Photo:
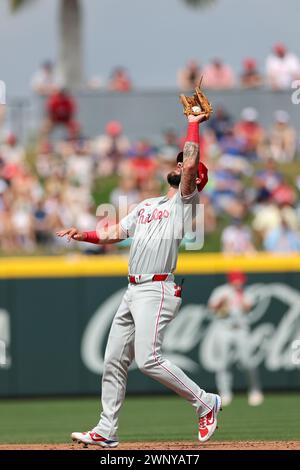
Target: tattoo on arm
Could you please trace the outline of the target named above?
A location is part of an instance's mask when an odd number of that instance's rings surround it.
[[[196,186],[196,179],[199,160],[199,145],[193,142],[186,142],[184,146],[183,155],[183,169],[181,185],[181,189],[182,195],[190,195],[195,190]]]
[[[194,162],[199,158],[199,145],[193,142],[186,142],[184,146],[183,155],[183,160],[185,161],[190,160]]]

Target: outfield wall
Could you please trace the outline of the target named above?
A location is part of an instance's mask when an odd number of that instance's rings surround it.
[[[120,256],[99,257],[33,258],[1,259],[0,264],[0,396],[13,396],[76,394],[98,394],[99,390],[105,345],[111,322],[126,287],[127,258]],[[243,257],[227,258],[220,255],[198,254],[180,255],[176,279],[185,278],[183,304],[180,312],[170,325],[166,334],[164,346],[165,355],[181,367],[203,387],[214,389],[214,373],[224,358],[220,354],[215,337],[213,318],[206,306],[208,298],[214,288],[225,282],[225,273],[231,269],[243,269],[248,275],[248,287],[257,302],[249,315],[251,327],[251,360],[253,365],[258,365],[264,387],[268,389],[300,389],[300,257],[273,257],[259,254],[254,258]],[[128,391],[133,392],[159,392],[165,389],[140,373],[133,364],[129,377]],[[238,358],[233,354],[230,359],[234,364],[236,389],[244,389],[246,385],[245,378],[238,365]]]
[[[130,93],[119,93],[103,91],[83,92],[76,95],[78,106],[78,118],[83,128],[84,136],[94,137],[103,133],[105,126],[108,121],[117,119],[123,124],[125,133],[130,139],[149,138],[155,142],[161,135],[162,131],[169,127],[174,127],[181,132],[185,132],[186,124],[182,114],[182,108],[179,102],[179,90],[173,89],[153,89],[151,90],[135,90]],[[215,108],[220,104],[226,108],[235,120],[239,119],[243,108],[251,106],[258,110],[260,123],[268,129],[272,125],[274,118],[274,111],[283,109],[289,113],[291,122],[295,129],[300,132],[299,106],[292,102],[299,103],[299,88],[275,92],[263,88],[259,89],[209,90],[208,95]],[[45,107],[44,99],[35,97],[31,99],[15,99],[8,97],[7,112],[7,119],[10,127],[22,141],[26,141],[40,129]]]

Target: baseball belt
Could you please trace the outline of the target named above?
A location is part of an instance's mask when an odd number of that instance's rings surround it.
[[[171,275],[173,280],[173,275],[171,274],[155,274],[153,275],[129,275],[128,277],[129,283],[134,284],[140,284],[144,282],[159,281],[163,281],[168,280]]]

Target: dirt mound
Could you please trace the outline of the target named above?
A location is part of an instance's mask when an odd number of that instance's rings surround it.
[[[197,450],[300,450],[300,441],[225,441],[221,442],[217,441],[212,441],[202,444],[201,445],[190,441],[174,441],[172,442],[129,442],[121,443],[117,449],[110,449],[111,451],[124,450]],[[71,444],[0,444],[0,451],[3,450],[80,450],[84,449],[82,445],[70,443]],[[103,450],[96,446],[90,446],[84,450]]]

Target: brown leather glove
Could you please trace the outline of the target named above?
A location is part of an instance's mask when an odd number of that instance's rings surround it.
[[[191,114],[198,116],[197,115],[203,114],[205,120],[209,120],[210,116],[213,111],[213,107],[206,96],[201,89],[202,77],[200,83],[196,88],[193,97],[186,96],[183,94],[180,95],[180,99],[184,109],[184,114],[187,116]]]

